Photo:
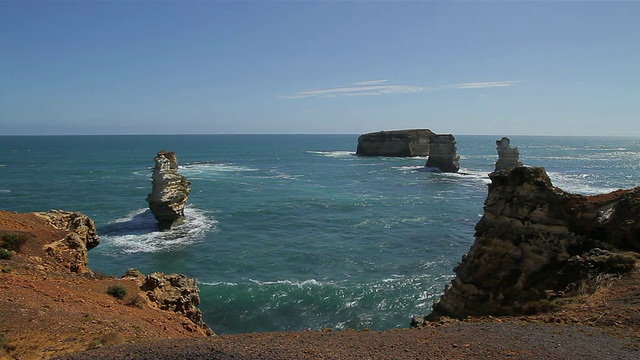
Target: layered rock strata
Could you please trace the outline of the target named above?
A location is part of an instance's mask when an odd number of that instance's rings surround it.
[[[425,166],[429,168],[436,168],[444,172],[458,172],[459,168],[459,157],[457,153],[456,141],[453,135],[449,134],[433,134],[430,138],[430,142],[429,157]]]
[[[183,327],[189,331],[196,332],[200,328],[208,335],[214,335],[213,331],[209,328],[203,320],[201,310],[197,307],[200,303],[199,290],[196,280],[181,274],[166,274],[159,272],[155,272],[149,275],[145,276],[136,269],[129,269],[123,278],[133,278],[137,280],[140,288],[145,293],[147,298],[153,306],[162,310],[171,311],[182,314],[192,322],[183,322]]]
[[[152,192],[147,196],[146,200],[161,229],[168,229],[175,224],[181,223],[184,219],[184,210],[190,191],[190,182],[183,176],[178,173],[178,162],[176,154],[172,151],[166,152],[163,150],[158,152],[154,160],[155,164],[152,176]]]
[[[458,318],[478,315],[509,315],[533,312],[539,306],[559,296],[589,275],[608,271],[618,273],[630,270],[634,267],[635,257],[621,251],[640,252],[640,187],[628,190],[619,190],[608,194],[589,196],[571,194],[553,186],[544,169],[535,167],[518,167],[513,169],[490,173],[491,182],[484,207],[484,214],[476,226],[475,241],[468,253],[454,270],[456,275],[427,318],[433,320],[442,315]]]
[[[87,266],[88,260],[88,251],[99,245],[100,241],[93,220],[81,213],[56,210],[51,210],[48,212],[42,212],[34,213],[34,215],[45,220],[45,223],[53,228],[61,231],[61,238],[45,245],[44,249],[47,254],[72,272],[79,273],[92,273]]]
[[[383,131],[364,134],[359,136],[356,155],[365,156],[387,156],[402,157],[425,156],[429,155],[429,147],[431,136],[436,134],[427,129],[413,129],[411,130],[403,130]]]
[[[506,137],[502,137],[501,139],[496,141],[496,147],[498,155],[498,160],[495,165],[495,171],[511,169],[516,167],[523,166],[519,159],[519,151],[517,147],[510,146],[510,140]]]

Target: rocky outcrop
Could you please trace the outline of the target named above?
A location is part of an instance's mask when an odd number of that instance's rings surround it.
[[[514,169],[490,173],[491,182],[482,217],[476,226],[475,242],[454,271],[456,276],[427,318],[433,320],[442,315],[459,318],[475,315],[507,315],[529,313],[546,302],[562,294],[590,274],[609,271],[618,273],[630,270],[634,267],[635,257],[621,251],[640,251],[640,187],[601,195],[584,196],[567,193],[553,186],[544,169],[533,167],[518,167]]]
[[[0,256],[0,281],[0,359],[46,359],[67,357],[70,353],[125,343],[147,343],[154,340],[172,344],[174,339],[202,337],[210,333],[181,313],[160,310],[158,305],[147,300],[146,292],[139,289],[146,277],[141,275],[140,282],[117,278],[98,273],[93,274],[87,267],[87,251],[100,243],[92,220],[83,214],[56,210],[38,213],[21,213],[0,210]]]
[[[183,315],[192,322],[183,322],[183,327],[192,332],[198,331],[198,327],[204,331],[207,335],[213,335],[213,331],[209,328],[203,320],[201,310],[197,307],[200,303],[199,290],[196,280],[181,274],[166,274],[159,272],[155,272],[147,276],[145,276],[136,269],[129,269],[123,278],[135,278],[148,299],[154,306],[162,310],[172,311]]]
[[[496,141],[496,147],[499,158],[495,165],[495,171],[511,169],[516,167],[523,166],[519,159],[519,151],[517,147],[510,146],[510,140],[506,137],[502,137],[501,139]]]
[[[431,136],[435,134],[427,129],[414,129],[412,130],[405,130],[383,131],[364,134],[359,136],[356,155],[365,156],[387,156],[402,157],[425,156],[429,155],[429,145]]]
[[[160,229],[169,229],[172,225],[181,223],[184,219],[184,210],[190,191],[190,182],[183,176],[178,173],[178,163],[176,154],[172,151],[166,152],[163,150],[158,152],[154,160],[155,164],[152,176],[152,192],[148,195],[146,199],[152,212],[159,223]]]
[[[358,138],[357,155],[368,156],[389,156],[400,157],[429,156],[426,167],[432,168],[436,168],[440,171],[447,172],[457,172],[459,169],[459,157],[457,153],[455,138],[450,134],[436,134],[427,129],[415,129],[411,130],[404,130],[384,131],[369,133],[362,135]]]
[[[441,134],[443,135],[433,134],[430,138],[430,144],[429,157],[425,166],[429,168],[436,168],[444,172],[458,172],[459,168],[459,157],[457,153],[456,141],[452,134]]]
[[[99,245],[99,238],[93,220],[81,213],[56,210],[50,210],[52,211],[35,213],[33,214],[45,220],[46,224],[61,231],[62,238],[44,245],[44,249],[49,256],[73,272],[78,273],[92,273],[87,266],[88,260],[88,250],[89,250]]]

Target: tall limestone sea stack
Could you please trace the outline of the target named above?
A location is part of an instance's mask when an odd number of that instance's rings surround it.
[[[437,168],[441,171],[446,172],[458,172],[459,168],[459,157],[457,153],[456,141],[452,134],[433,134],[430,139],[430,144],[429,157],[425,166],[429,168]]]
[[[169,229],[175,224],[181,223],[184,219],[184,209],[190,193],[190,182],[183,176],[178,173],[178,162],[176,154],[172,151],[167,152],[160,150],[154,160],[155,164],[152,176],[152,192],[148,195],[146,199],[153,214],[159,223],[159,227],[164,230]]]
[[[501,139],[496,141],[496,147],[498,154],[499,158],[495,165],[495,171],[498,171],[507,169],[511,169],[522,165],[519,159],[519,151],[517,147],[510,146],[510,140],[506,137],[502,137]]]

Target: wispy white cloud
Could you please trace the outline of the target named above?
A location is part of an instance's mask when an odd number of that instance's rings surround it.
[[[294,99],[314,97],[340,97],[363,96],[369,96],[387,94],[402,94],[420,92],[426,90],[425,88],[417,86],[407,85],[396,85],[386,84],[389,80],[373,80],[369,81],[363,81],[344,86],[340,86],[326,89],[314,89],[297,92],[290,95],[282,96],[279,98],[288,99]]]
[[[369,80],[371,81],[367,81],[357,82],[352,85],[375,85],[382,84],[388,82],[388,80]]]
[[[512,86],[520,81],[494,81],[492,82],[476,82],[462,83],[442,86],[441,88],[446,89],[475,89],[486,88],[505,87]]]
[[[344,86],[322,89],[314,89],[301,91],[288,95],[278,97],[284,99],[295,99],[315,97],[324,97],[328,98],[341,97],[364,96],[371,96],[389,94],[404,94],[421,92],[426,91],[436,91],[454,89],[477,89],[503,87],[509,87],[521,81],[503,81],[481,82],[474,82],[446,85],[434,87],[424,87],[412,85],[396,85],[388,84],[388,80],[368,80],[354,83]]]

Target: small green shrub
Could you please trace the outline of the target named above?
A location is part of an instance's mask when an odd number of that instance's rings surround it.
[[[23,244],[27,241],[27,237],[25,235],[21,235],[13,233],[6,233],[2,235],[0,243],[0,248],[4,248],[4,249],[17,252]]]
[[[107,294],[108,294],[118,299],[122,299],[126,296],[127,292],[126,288],[122,285],[118,284],[119,285],[114,285],[110,286],[107,290]]]
[[[9,273],[13,270],[10,266],[6,266],[1,269],[2,273]]]
[[[0,260],[10,260],[12,257],[14,253],[13,252],[3,248],[0,248]]]

